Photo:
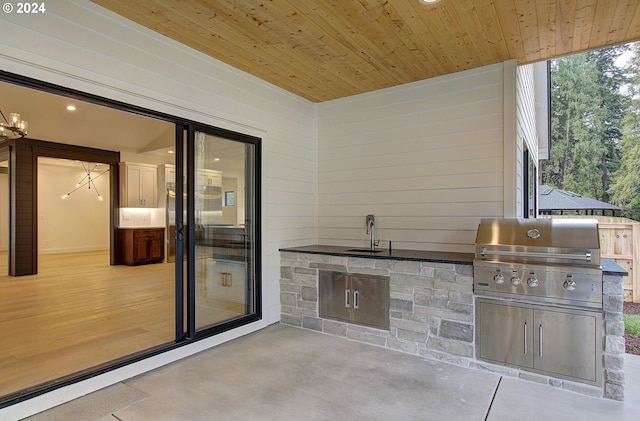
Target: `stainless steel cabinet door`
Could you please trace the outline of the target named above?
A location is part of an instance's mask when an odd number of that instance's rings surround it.
[[[357,276],[359,275],[350,275],[352,295],[353,297],[353,321],[360,324],[374,327],[387,329],[389,326],[389,285],[388,278],[377,277],[369,275]]]
[[[500,363],[533,368],[533,341],[534,329],[532,309],[512,306],[503,304],[495,304],[478,300],[477,322],[479,326],[478,337],[478,352],[480,358]]]
[[[320,271],[319,288],[320,317],[323,317],[348,321],[352,320],[352,304],[353,296],[350,284],[349,276],[343,273],[323,271]]]
[[[320,271],[319,284],[319,311],[320,317],[340,320],[351,323],[355,323],[383,329],[389,329],[389,278],[380,276],[351,274],[336,272]]]
[[[534,368],[538,370],[591,381],[596,381],[597,330],[596,332],[597,320],[595,315],[574,314],[554,311],[535,310],[535,317]]]

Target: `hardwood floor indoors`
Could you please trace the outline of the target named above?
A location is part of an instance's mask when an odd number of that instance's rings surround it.
[[[0,310],[0,397],[84,370],[174,340],[174,264],[158,264],[139,266],[109,266],[109,251],[48,255],[41,255],[39,261],[40,273],[32,276],[7,277],[7,253],[0,253]]]
[[[35,276],[7,277],[7,253],[0,251],[0,308],[0,400],[19,391],[32,388],[109,362],[126,356],[174,341],[174,263],[164,263],[136,266],[109,266],[109,252],[105,251],[59,254],[47,254],[39,256],[39,273]],[[244,315],[245,304],[218,298],[214,290],[207,290],[207,279],[211,281],[213,274],[206,275],[206,258],[196,259],[197,289],[196,325],[200,328]]]

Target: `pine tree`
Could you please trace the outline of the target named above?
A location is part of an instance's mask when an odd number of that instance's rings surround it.
[[[595,63],[598,77],[597,83],[600,93],[601,102],[598,106],[600,124],[598,129],[599,135],[604,145],[604,152],[600,158],[601,161],[599,167],[602,174],[601,187],[601,195],[595,196],[606,202],[610,202],[610,196],[608,191],[610,182],[610,175],[620,167],[620,142],[622,135],[622,123],[628,104],[628,96],[621,94],[621,88],[628,80],[624,69],[616,64],[616,59],[624,52],[629,50],[629,45],[622,45],[595,50],[588,53],[588,60]]]
[[[626,98],[620,91],[620,87],[625,81],[624,74],[615,64],[615,59],[628,48],[624,46],[616,46],[596,51],[568,56],[554,60],[551,64],[551,159],[541,162],[541,177],[543,183],[600,200],[607,200],[611,173],[617,170],[620,161],[619,150],[622,122],[626,107]]]
[[[636,43],[632,48],[633,55],[629,69],[629,80],[628,91],[630,98],[629,106],[623,121],[621,143],[621,163],[619,168],[614,174],[614,180],[609,190],[613,203],[626,209],[631,219],[640,220],[640,43]]]
[[[586,54],[577,54],[552,61],[551,72],[551,113],[552,155],[548,161],[543,161],[542,183],[577,192],[588,190],[586,186],[593,185],[593,180],[590,180],[585,167],[594,168],[602,152],[594,140],[599,92],[597,85],[598,74],[595,64],[588,61]]]

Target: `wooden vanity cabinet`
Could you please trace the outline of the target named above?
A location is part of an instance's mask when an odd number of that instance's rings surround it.
[[[119,234],[120,254],[120,263],[128,265],[138,265],[154,263],[162,263],[164,255],[164,228],[124,228],[118,230]]]

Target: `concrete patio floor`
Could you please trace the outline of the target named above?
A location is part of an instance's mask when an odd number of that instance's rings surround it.
[[[629,355],[625,356],[626,398],[624,403],[586,396],[526,381],[459,367],[319,333],[278,324],[129,380],[109,387],[31,417],[26,420],[97,421],[298,420],[490,420],[572,420],[640,420],[640,357]]]

